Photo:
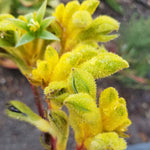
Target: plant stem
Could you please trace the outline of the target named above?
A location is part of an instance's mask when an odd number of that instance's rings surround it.
[[[83,142],[81,146],[78,146],[77,144],[76,149],[77,150],[84,150],[84,146]]]
[[[52,150],[57,150],[56,145],[56,141],[57,143],[56,139],[54,139],[51,135],[51,142]]]
[[[44,111],[42,103],[42,100],[40,95],[39,88],[31,84],[30,83],[34,96],[35,102],[37,106],[39,114],[42,118],[46,118],[44,116]],[[53,138],[50,134],[46,133],[44,133],[45,141],[46,144],[51,145],[51,149],[53,150],[57,150],[56,145],[56,141],[57,143],[56,139]],[[51,107],[50,105],[49,107]]]
[[[43,118],[45,118],[44,115],[44,108],[43,110],[42,100],[39,92],[39,88],[31,84],[30,84],[34,95],[34,99],[37,106],[38,111],[39,115]]]

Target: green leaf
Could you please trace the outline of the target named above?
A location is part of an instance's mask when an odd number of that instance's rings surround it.
[[[27,33],[23,35],[20,40],[17,44],[16,47],[18,47],[27,43],[30,42],[36,38],[36,37],[30,34],[31,33]]]
[[[29,14],[25,15],[25,17],[28,23],[33,17],[33,13],[27,13]]]
[[[118,4],[116,0],[105,0],[108,5],[115,11],[118,13],[123,14],[124,11],[121,5]]]
[[[51,132],[50,125],[48,121],[46,120],[45,120],[33,112],[28,106],[21,102],[17,101],[11,101],[5,106],[7,107],[6,112],[9,117],[23,121],[25,121],[35,126],[40,130],[44,132]]]
[[[36,19],[40,24],[45,14],[47,2],[47,0],[45,0],[41,7],[39,9],[37,13],[36,14]]]
[[[45,30],[44,30],[40,32],[38,36],[38,38],[44,39],[47,40],[55,40],[59,41],[59,38],[57,37],[53,34]]]
[[[54,20],[55,17],[47,17],[49,18],[44,18],[46,19],[42,20],[41,25],[42,30],[43,29],[48,27],[50,23]]]
[[[48,111],[48,118],[51,125],[52,130],[53,129],[55,137],[53,137],[57,139],[56,147],[58,147],[55,149],[60,150],[66,150],[66,148],[69,132],[69,124],[68,117],[65,112],[61,111],[63,110],[55,109],[51,109],[49,113]]]
[[[18,27],[19,27],[25,30],[28,30],[27,25],[25,22],[19,19],[13,19],[9,18],[10,21]]]
[[[17,39],[17,32],[16,32],[12,30],[7,30],[5,31],[0,31],[0,47],[6,47],[15,46]]]

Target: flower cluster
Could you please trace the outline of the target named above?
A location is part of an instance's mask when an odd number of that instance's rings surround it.
[[[37,61],[35,66],[32,66],[31,72],[27,76],[31,83],[37,86],[41,86],[43,90],[49,107],[45,116],[49,121],[45,120],[36,115],[25,105],[17,101],[9,103],[7,111],[9,116],[31,123],[42,131],[50,133],[56,140],[56,146],[57,150],[65,150],[69,131],[69,123],[74,131],[77,144],[77,149],[96,150],[112,149],[117,150],[122,150],[126,149],[126,143],[124,139],[119,137],[126,137],[125,131],[127,131],[127,127],[132,123],[128,118],[126,103],[123,98],[118,96],[118,92],[112,87],[106,89],[100,94],[99,103],[99,107],[97,106],[96,95],[96,86],[95,79],[104,78],[113,74],[129,66],[127,61],[126,61],[119,56],[106,50],[102,44],[100,47],[98,42],[107,42],[117,37],[117,34],[110,34],[114,31],[117,31],[119,27],[119,23],[113,18],[106,16],[100,16],[93,20],[92,15],[100,2],[97,0],[85,0],[81,5],[76,1],[71,1],[65,6],[61,3],[53,14],[56,18],[52,20],[49,25],[49,18],[46,22],[45,20],[41,21],[44,16],[38,13],[27,23],[27,34],[37,33],[38,34],[33,34],[36,38],[41,37],[41,27],[44,21],[47,23],[43,32],[49,32],[49,30],[59,37],[60,41],[47,46],[43,57]],[[69,116],[63,111],[61,109],[64,105],[69,109]],[[23,21],[11,19],[16,24]],[[45,3],[42,7],[41,9],[45,9]],[[58,47],[57,49],[53,48],[54,45]]]
[[[65,6],[61,4],[57,7],[55,13],[53,14],[56,18],[57,23],[61,26],[62,30],[58,36],[60,37],[61,43],[61,48],[62,48],[64,52],[69,51],[71,51],[78,43],[89,42],[94,44],[97,42],[106,42],[111,40],[117,37],[119,35],[115,34],[110,34],[111,32],[115,30],[117,31],[119,27],[119,23],[114,19],[108,16],[102,15],[93,20],[92,15],[96,9],[99,4],[99,1],[95,0],[89,1],[91,0],[86,0],[80,5],[78,1],[74,1],[70,2]]]

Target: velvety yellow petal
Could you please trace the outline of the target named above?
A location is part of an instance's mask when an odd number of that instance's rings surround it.
[[[115,34],[110,35],[108,34],[112,32],[113,31],[118,31],[119,27],[119,25],[120,25],[118,21],[108,16],[100,16],[98,17],[93,21],[92,22],[87,28],[88,29],[84,30],[81,32],[80,33],[77,38],[79,38],[77,39],[81,41],[84,40],[96,40],[98,42],[106,42],[111,40],[119,36]]]
[[[52,77],[52,81],[56,81],[65,80],[68,76],[71,71],[72,67],[76,67],[78,64],[81,57],[81,54],[79,53],[75,53],[70,52],[66,53],[63,55],[61,57],[53,72]]]
[[[70,1],[72,2],[68,2],[65,8],[64,14],[63,17],[63,21],[62,21],[64,26],[68,26],[69,23],[71,19],[73,14],[77,11],[79,10],[80,4],[79,5],[78,1]]]
[[[44,60],[38,60],[37,63],[37,68],[33,69],[32,72],[32,79],[35,80],[39,81],[40,82],[45,82],[43,83],[47,85],[50,81],[51,79],[51,75],[54,68],[58,62],[59,58],[58,54],[56,50],[50,46],[49,45],[46,49],[45,53],[45,57]]]
[[[113,131],[124,132],[128,129],[127,128],[131,123],[131,122],[128,118],[128,114],[126,106],[126,102],[125,99],[121,98],[119,98],[118,93],[114,88],[110,87],[106,89],[101,93],[99,101],[99,106],[100,112],[102,116],[103,128],[104,131]]]
[[[90,138],[85,141],[85,145],[87,149],[88,150],[125,150],[127,147],[126,141],[122,138],[118,138],[120,137],[114,132],[106,132],[108,133],[103,133],[99,134],[92,138]]]
[[[75,134],[75,138],[77,142],[78,145],[81,145],[86,138],[91,137],[96,135],[102,131],[101,117],[97,107],[95,101],[92,97],[85,93],[80,93],[78,94],[73,94],[68,97],[65,101],[65,104],[69,110],[69,117],[70,123],[74,130]]]
[[[131,124],[132,123],[130,119],[128,117],[120,126],[116,128],[116,131],[120,133],[121,132],[125,132],[129,129],[127,129]]]
[[[75,12],[73,16],[72,17],[72,23],[74,27],[79,28],[84,28],[88,26],[92,21],[92,17],[91,17],[90,13],[89,13],[86,11],[80,11],[82,10]]]
[[[50,81],[50,77],[52,70],[52,69],[48,64],[46,61],[38,61],[37,64],[37,68],[32,70],[32,77],[34,80],[38,80],[42,82],[42,80],[46,83],[48,83]]]
[[[57,20],[61,23],[62,21],[65,9],[65,8],[64,4],[59,4],[56,8],[54,14],[53,12],[53,16],[55,16]]]
[[[83,1],[80,7],[80,10],[85,10],[89,12],[91,14],[93,14],[99,4],[99,1],[97,0],[86,0],[84,1]]]
[[[93,75],[95,79],[100,78],[102,78],[112,75],[112,74],[117,72],[125,68],[128,68],[129,66],[127,62],[128,61],[126,61],[119,56],[115,54],[106,52],[107,53],[101,53],[97,56],[87,61],[82,64],[81,64],[80,68],[87,71]]]
[[[59,58],[58,53],[53,47],[49,46],[46,48],[45,56],[45,60],[50,64],[52,64],[50,65],[54,67],[58,62]]]
[[[118,31],[120,23],[119,25],[119,22],[111,17],[104,15],[97,17],[92,23],[90,26],[90,28],[93,28],[96,32],[101,33],[107,33],[111,32],[115,30]]]
[[[73,50],[74,52],[78,52],[81,53],[82,57],[80,60],[79,64],[80,62],[80,64],[94,57],[94,56],[98,55],[98,49],[93,46],[92,46],[89,44],[78,44]]]
[[[114,108],[118,100],[118,97],[119,99],[118,93],[115,88],[111,87],[108,88],[101,92],[99,100],[100,110],[102,108],[105,112],[103,113],[105,113],[107,109],[107,111],[112,111]]]

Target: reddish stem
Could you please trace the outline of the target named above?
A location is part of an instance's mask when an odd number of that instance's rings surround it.
[[[57,150],[56,146],[57,140],[55,139],[51,136],[51,144],[52,150]]]
[[[78,146],[77,144],[76,149],[77,150],[84,150],[84,146],[83,142],[81,146]]]
[[[44,111],[42,103],[42,100],[39,92],[39,88],[31,84],[31,87],[34,95],[34,99],[37,106],[38,112],[41,117],[44,118]]]
[[[42,118],[46,118],[44,116],[44,111],[42,103],[42,100],[40,95],[39,88],[31,84],[31,86],[34,96],[35,103],[36,103],[39,114]],[[45,143],[49,144],[51,145],[52,149],[53,150],[57,150],[56,145],[57,140],[55,139],[50,135],[46,133],[44,133],[45,137]],[[51,106],[49,102],[49,109],[51,109]],[[50,143],[47,141],[50,140],[50,142]],[[50,139],[49,138],[50,136]]]

